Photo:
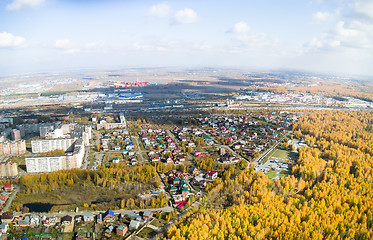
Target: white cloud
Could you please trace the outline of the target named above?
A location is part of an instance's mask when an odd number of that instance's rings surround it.
[[[55,45],[56,48],[64,49],[71,48],[72,46],[72,44],[70,40],[65,39],[63,40],[56,40]]]
[[[373,19],[373,1],[369,0],[356,0],[353,7],[356,14],[372,19]]]
[[[13,34],[5,32],[1,32],[3,33],[0,33],[0,48],[18,48],[24,46],[26,41],[25,40],[23,37],[15,36]]]
[[[55,43],[55,48],[62,50],[63,52],[68,54],[72,54],[80,52],[80,49],[75,47],[73,43],[70,40],[66,39],[62,39],[64,40],[56,40]]]
[[[85,47],[87,49],[102,49],[104,47],[104,43],[100,42],[90,42],[86,44]]]
[[[251,27],[245,22],[241,21],[242,22],[237,22],[234,26],[225,32],[230,33],[234,35],[234,39],[239,42],[239,43],[245,47],[253,47],[258,48],[263,47],[274,46],[278,44],[274,42],[269,40],[264,34],[256,34],[251,31]]]
[[[356,0],[351,4],[346,5],[343,11],[343,15],[338,12],[333,16],[333,14],[321,13],[313,15],[320,20],[326,20],[327,18],[334,17],[339,19],[334,26],[334,27],[327,32],[305,44],[305,52],[312,51],[338,51],[342,52],[347,51],[351,54],[351,51],[359,52],[362,54],[369,54],[373,55],[373,1],[369,0]]]
[[[333,39],[341,42],[341,45],[346,47],[353,48],[362,49],[366,49],[373,50],[373,24],[362,22],[355,20],[349,22],[339,21],[333,33]]]
[[[317,12],[312,16],[314,20],[318,23],[325,22],[325,21],[329,21],[332,17],[333,15],[331,13],[327,12],[321,12],[319,11]]]
[[[148,16],[153,17],[165,17],[169,15],[171,9],[169,5],[166,3],[158,3],[160,4],[153,5],[148,11]]]
[[[139,42],[135,42],[133,45],[133,47],[135,50],[150,51],[166,51],[169,49],[165,46],[163,46],[163,44],[156,43],[152,44],[144,44]]]
[[[195,43],[197,44],[193,44],[192,47],[193,50],[202,51],[209,51],[213,49],[214,48],[210,45],[206,44]]]
[[[345,49],[351,49],[370,52],[373,54],[373,24],[362,22],[357,20],[353,20],[348,22],[343,21],[339,21],[336,25],[334,29],[318,38],[313,38],[310,42],[305,44],[306,51],[325,51],[323,50],[330,51],[339,51]]]
[[[185,9],[177,11],[174,17],[173,22],[175,24],[188,24],[197,22],[199,18],[196,12],[193,10],[189,8],[185,8]]]
[[[234,25],[231,29],[226,32],[230,32],[236,34],[247,34],[251,31],[251,27],[246,23],[242,21],[240,22],[239,22],[235,24]]]
[[[44,0],[14,0],[6,6],[6,9],[10,11],[15,11],[24,9],[29,8],[33,8],[42,4],[46,1]]]

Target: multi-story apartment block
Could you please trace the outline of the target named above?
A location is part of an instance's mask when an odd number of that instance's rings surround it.
[[[18,175],[17,163],[7,161],[9,162],[1,162],[0,165],[0,177],[14,177]]]
[[[65,151],[69,149],[75,141],[75,139],[46,139],[44,140],[35,140],[31,141],[32,153],[43,153],[48,152],[59,149],[59,150],[63,150]]]
[[[64,154],[60,156],[46,156],[32,157],[26,158],[26,166],[27,172],[50,172],[59,170],[68,169],[80,168],[82,164],[85,150],[84,145],[82,139],[78,139],[73,143],[71,147],[68,147],[69,151]]]
[[[13,129],[11,132],[11,137],[13,141],[16,141],[21,140],[21,134],[20,130],[16,129]]]
[[[24,140],[19,140],[21,141],[8,141],[0,142],[0,155],[15,155],[22,154],[26,153],[26,145]]]

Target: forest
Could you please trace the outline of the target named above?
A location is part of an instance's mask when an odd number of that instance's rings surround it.
[[[294,135],[298,138],[303,138],[309,147],[299,148],[299,160],[292,170],[292,175],[276,181],[269,180],[262,172],[256,173],[253,168],[245,170],[236,177],[227,178],[214,184],[203,198],[201,206],[192,210],[185,216],[168,229],[164,239],[373,239],[373,184],[372,180],[373,167],[373,113],[368,111],[315,111],[303,115],[293,126]]]
[[[163,194],[145,199],[140,199],[138,195],[148,190],[160,187],[160,179],[155,167],[150,165],[127,166],[123,163],[117,164],[112,164],[108,167],[102,166],[96,171],[78,169],[64,170],[48,173],[42,173],[22,176],[19,182],[21,190],[12,204],[14,210],[21,211],[25,211],[24,207],[31,203],[47,203],[58,206],[63,205],[70,209],[74,209],[74,207],[89,208],[97,210],[110,208],[115,209],[121,209],[125,208],[130,209],[152,207],[163,207],[167,202],[167,197]]]

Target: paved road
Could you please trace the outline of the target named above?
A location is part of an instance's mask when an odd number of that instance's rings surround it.
[[[90,148],[91,147],[87,146],[85,148],[85,154],[84,159],[82,165],[82,167],[80,168],[84,169],[88,169],[89,165],[89,161],[88,157],[89,159]]]
[[[132,136],[133,139],[135,139],[137,148],[137,152],[140,156],[142,162],[145,162],[143,155],[144,152],[146,153],[147,152],[142,150],[139,142],[139,137],[137,136]]]
[[[12,202],[16,196],[16,195],[20,189],[21,188],[17,185],[13,185],[14,187],[14,189],[10,197],[7,201],[5,207],[2,209],[1,213],[6,212],[8,211],[9,207],[10,207]]]
[[[81,215],[85,213],[91,213],[95,215],[100,214],[98,213],[102,213],[105,211],[81,211],[75,212],[73,211],[69,212],[63,211],[65,212],[53,213],[39,213],[37,214],[49,217],[57,216],[58,217],[62,217],[66,215],[74,216],[79,215]],[[171,212],[175,209],[171,208],[173,207],[168,206],[161,208],[139,209],[127,210],[114,210],[112,211],[116,214],[119,214],[124,213],[122,214],[131,213],[145,211],[145,210],[156,211]],[[21,215],[25,215],[21,213],[17,213],[14,215],[18,216]]]

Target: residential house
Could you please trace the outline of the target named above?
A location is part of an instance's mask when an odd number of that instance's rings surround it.
[[[189,172],[193,175],[198,175],[199,174],[199,170],[196,168],[194,168]]]
[[[151,159],[152,162],[156,162],[160,161],[160,157],[158,156],[153,156]]]
[[[49,220],[50,219],[43,219],[41,223],[42,223],[43,226],[49,227],[51,224]]]
[[[206,182],[205,180],[202,180],[195,183],[195,184],[200,187],[205,188],[207,183]]]
[[[149,219],[153,216],[153,212],[148,210],[145,210],[143,214],[143,218],[148,219]]]
[[[11,223],[13,221],[14,215],[12,213],[6,212],[2,214],[1,217],[1,221],[4,222]]]
[[[9,193],[7,192],[3,192],[1,193],[0,194],[0,200],[6,201],[8,199]]]
[[[188,187],[182,187],[181,192],[182,195],[188,195],[190,191],[189,191]]]
[[[186,158],[184,154],[180,154],[178,157],[178,161],[183,162],[184,162]]]
[[[114,229],[114,226],[110,225],[105,231],[105,235],[110,236],[110,235]]]
[[[119,163],[120,161],[118,157],[114,157],[112,161],[114,163]]]
[[[214,145],[214,141],[210,139],[209,140],[205,140],[207,145],[209,146]]]
[[[73,223],[73,216],[67,215],[65,217],[64,215],[61,219],[61,224],[69,225]]]
[[[38,215],[32,214],[30,217],[30,225],[38,225],[40,220]]]
[[[4,222],[0,224],[0,232],[6,234],[8,232],[9,228],[9,224],[6,222]]]
[[[94,215],[91,213],[85,213],[84,215],[83,213],[83,218],[84,222],[89,223],[89,222],[93,222],[94,220]]]
[[[180,187],[188,187],[188,185],[185,180],[182,180],[180,183]]]
[[[171,194],[175,194],[177,191],[178,190],[177,187],[173,186],[170,185],[169,188],[169,190]]]
[[[190,142],[189,144],[188,142],[188,146],[192,148],[196,147],[195,146],[195,143],[194,142]]]
[[[24,218],[18,221],[18,225],[21,226],[30,226],[30,215],[26,215],[25,217],[24,215]]]
[[[148,152],[148,155],[149,157],[155,154],[156,153],[152,150]]]
[[[129,228],[130,230],[134,230],[138,229],[141,224],[141,222],[136,220],[131,220],[130,225],[129,223]]]
[[[187,201],[185,200],[184,200],[180,202],[176,208],[179,209],[180,209],[185,206],[185,205]]]
[[[134,148],[133,142],[132,144],[128,144],[126,147],[126,150],[133,150]]]
[[[206,178],[211,180],[215,180],[218,176],[218,173],[215,171],[210,171],[206,174]]]
[[[55,217],[49,217],[48,219],[51,224],[55,224],[61,221],[60,220],[59,218],[54,216]]]
[[[180,183],[180,179],[177,177],[175,177],[171,179],[172,184],[174,185],[178,185]]]
[[[101,224],[103,222],[102,219],[102,214],[98,214],[96,220],[98,224]]]
[[[116,230],[116,234],[120,236],[124,236],[127,232],[128,230],[127,226],[121,225],[117,227]]]
[[[108,146],[106,142],[105,141],[102,145],[103,151],[108,151],[109,150]]]
[[[165,161],[165,162],[169,164],[174,162],[172,158],[171,157],[167,157]]]
[[[11,192],[13,189],[13,184],[5,184],[4,186],[4,190],[8,192]]]
[[[87,233],[77,232],[75,236],[75,240],[91,240],[93,239],[90,232]]]
[[[221,148],[219,149],[220,155],[224,155],[226,153],[226,149],[225,148]]]
[[[117,146],[114,147],[114,151],[120,151],[121,149],[121,147],[117,145]]]
[[[103,214],[102,218],[104,222],[114,222],[115,218],[115,215],[113,211],[109,209]]]

